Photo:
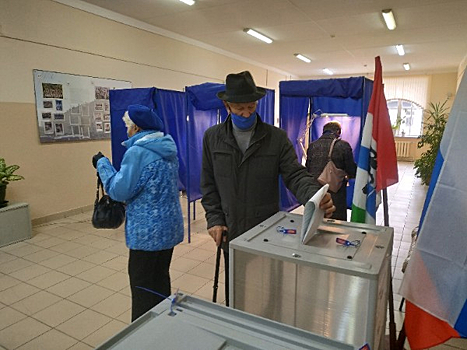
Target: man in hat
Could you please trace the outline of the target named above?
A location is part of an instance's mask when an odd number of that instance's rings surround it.
[[[300,203],[305,204],[321,186],[314,183],[306,168],[299,163],[294,149],[285,131],[263,122],[256,112],[257,101],[265,95],[265,89],[257,86],[248,70],[237,74],[229,74],[226,79],[226,90],[216,94],[222,100],[229,114],[225,122],[210,128],[205,132],[203,142],[203,159],[201,180],[202,202],[206,215],[208,232],[219,247],[223,231],[228,231],[228,237],[224,238],[224,253],[228,253],[228,242],[255,226],[279,211],[279,174]],[[330,196],[327,193],[320,206],[328,218],[335,209]]]
[[[130,105],[123,117],[129,139],[123,143],[127,149],[123,157],[120,170],[116,171],[108,159],[100,152],[93,157],[92,161],[103,183],[106,192],[112,199],[126,203],[126,215],[125,230],[126,244],[129,249],[129,259],[128,268],[132,298],[132,322],[171,294],[171,287],[169,271],[174,246],[183,241],[184,227],[178,188],[178,162],[176,145],[171,136],[163,133],[164,125],[156,111],[141,105]]]

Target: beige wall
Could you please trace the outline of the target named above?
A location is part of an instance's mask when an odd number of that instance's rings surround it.
[[[42,145],[39,141],[33,82],[33,69],[53,71],[130,81],[134,87],[156,87],[181,91],[186,86],[208,82],[222,82],[229,72],[250,70],[258,85],[278,90],[278,82],[288,77],[265,68],[246,63],[206,50],[109,20],[48,0],[0,0],[0,126],[0,156],[6,159],[7,163],[21,165],[18,173],[27,179],[8,185],[7,200],[30,203],[31,217],[37,222],[42,219],[77,210],[92,205],[95,193],[95,172],[91,164],[91,158],[98,150],[110,156],[110,141],[68,142]]]

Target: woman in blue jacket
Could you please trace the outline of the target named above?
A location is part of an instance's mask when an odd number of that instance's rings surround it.
[[[108,159],[99,152],[93,158],[93,162],[103,183],[105,191],[112,199],[126,203],[126,215],[125,230],[126,244],[130,251],[128,267],[132,297],[132,322],[171,294],[171,288],[169,270],[174,247],[183,240],[184,228],[178,188],[178,169],[177,148],[171,136],[163,134],[163,123],[155,111],[141,105],[130,105],[123,118],[129,139],[122,144],[128,149],[123,157],[120,170],[116,171]],[[157,292],[159,295],[147,291],[147,289]]]

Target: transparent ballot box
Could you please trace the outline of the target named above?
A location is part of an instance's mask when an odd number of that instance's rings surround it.
[[[319,218],[319,225],[306,224],[305,228],[315,226],[314,232],[302,233],[303,215],[280,212],[230,242],[229,255],[230,264],[229,289],[231,307],[283,323],[358,347],[368,343],[373,350],[382,349],[384,341],[389,280],[393,235],[393,228],[333,220]]]
[[[172,301],[166,300],[158,305],[97,348],[98,350],[111,349],[126,350],[130,349],[147,350],[161,349],[166,350],[233,350],[239,349],[250,350],[281,350],[285,349],[296,350],[300,349],[317,350],[356,350],[355,347],[286,325],[183,294],[177,294],[171,297]]]

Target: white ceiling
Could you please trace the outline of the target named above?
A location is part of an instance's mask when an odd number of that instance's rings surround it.
[[[211,46],[270,68],[302,78],[324,76],[322,69],[326,67],[339,76],[374,75],[374,56],[381,56],[384,75],[423,74],[456,72],[461,61],[467,53],[467,0],[199,0],[191,7],[177,0],[84,0],[84,2],[118,13],[187,38],[197,44]],[[398,27],[391,32],[386,28],[381,15],[381,9],[392,8]],[[243,28],[253,28],[275,40],[272,44],[266,44],[244,33]],[[397,56],[395,44],[404,44],[406,56]],[[301,53],[313,61],[308,64],[295,58],[294,53]],[[407,74],[401,65],[407,61],[413,68]],[[101,9],[91,6],[97,14]]]

